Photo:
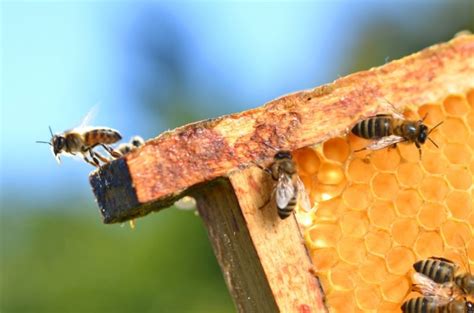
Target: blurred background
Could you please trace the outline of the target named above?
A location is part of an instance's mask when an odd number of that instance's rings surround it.
[[[447,41],[459,30],[474,30],[474,4],[473,0],[427,1],[353,1],[283,3],[193,2],[188,3],[119,1],[55,2],[0,2],[0,9],[0,83],[1,120],[0,189],[1,202],[0,239],[0,312],[235,312],[234,308],[200,219],[192,213],[169,209],[138,220],[134,231],[127,225],[103,225],[88,182],[91,165],[64,157],[59,167],[47,145],[35,144],[36,140],[50,140],[48,125],[57,133],[76,126],[92,107],[98,107],[98,114],[92,125],[103,125],[120,130],[125,140],[136,134],[149,138],[186,123],[253,108],[284,94],[325,84],[347,74],[383,64],[439,42]]]

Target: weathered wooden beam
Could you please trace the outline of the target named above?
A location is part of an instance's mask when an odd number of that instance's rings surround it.
[[[272,184],[253,163],[268,164],[275,152],[271,147],[288,150],[319,144],[330,138],[344,134],[358,119],[386,111],[388,101],[398,109],[414,103],[428,103],[448,94],[463,93],[474,84],[474,35],[459,36],[447,43],[436,45],[415,54],[370,70],[353,74],[321,87],[284,96],[256,109],[184,126],[162,134],[122,159],[107,164],[91,174],[90,180],[105,223],[116,223],[139,217],[166,207],[185,194],[197,197],[199,211],[207,227],[211,241],[238,309],[242,312],[324,312],[323,296],[302,240],[298,225],[293,217],[280,221],[272,204],[260,208],[271,193]]]

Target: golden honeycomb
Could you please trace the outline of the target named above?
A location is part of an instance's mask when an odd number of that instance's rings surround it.
[[[425,124],[430,128],[443,120],[442,125],[430,134],[430,138],[435,141],[439,148],[427,141],[422,147],[422,159],[414,144],[400,144],[395,148],[372,151],[353,152],[367,145],[368,141],[349,134],[345,137],[331,139],[316,148],[306,148],[293,152],[300,176],[315,207],[310,214],[297,210],[299,223],[304,226],[307,245],[324,291],[330,312],[400,312],[400,306],[407,299],[416,295],[411,290],[412,265],[417,261],[432,256],[440,256],[453,260],[465,271],[467,262],[474,268],[474,242],[473,238],[474,218],[473,202],[474,152],[474,89],[465,94],[451,95],[437,103],[430,103],[407,109],[405,115],[411,119],[420,119],[426,115]]]

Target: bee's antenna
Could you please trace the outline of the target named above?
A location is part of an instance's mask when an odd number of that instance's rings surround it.
[[[36,141],[36,143],[42,143],[49,144],[50,146],[53,145],[49,142],[43,141]]]
[[[50,125],[49,128],[49,130],[52,138],[54,136]]]
[[[440,148],[439,147],[432,139],[428,137],[428,138],[436,148]]]
[[[441,125],[441,123],[442,125],[444,121],[442,121],[437,124],[432,128],[430,130],[428,133],[428,135],[435,129]]]
[[[422,119],[421,121],[423,122],[428,116],[428,112],[426,112],[426,113]]]

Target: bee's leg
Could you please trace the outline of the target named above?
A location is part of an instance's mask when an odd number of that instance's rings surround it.
[[[85,161],[90,164],[96,167],[100,167],[100,164],[96,161],[98,160],[94,160],[94,162],[89,159],[86,155],[81,153],[82,157],[84,160]]]
[[[415,142],[415,144],[418,150],[419,154],[420,162],[422,159],[422,152],[420,144],[417,142]]]
[[[110,147],[104,144],[101,144],[101,145],[111,156],[115,158],[119,158],[122,157],[122,154],[121,154]]]
[[[100,166],[100,162],[99,161],[97,157],[96,159],[96,156],[95,152],[92,151],[92,149],[87,150],[89,151],[89,154],[92,159],[94,162],[95,163],[96,163],[98,167]],[[101,159],[103,161],[100,157],[99,159]]]
[[[363,147],[363,148],[355,150],[354,151],[354,152],[358,152],[362,151],[367,150],[367,147]]]
[[[103,162],[105,163],[109,163],[107,162],[111,161],[97,152],[92,150],[93,149],[88,150],[90,151],[91,157],[98,159]]]
[[[271,176],[272,176],[272,173],[270,168],[266,168],[255,162],[253,162],[251,163],[258,167],[263,171]]]

